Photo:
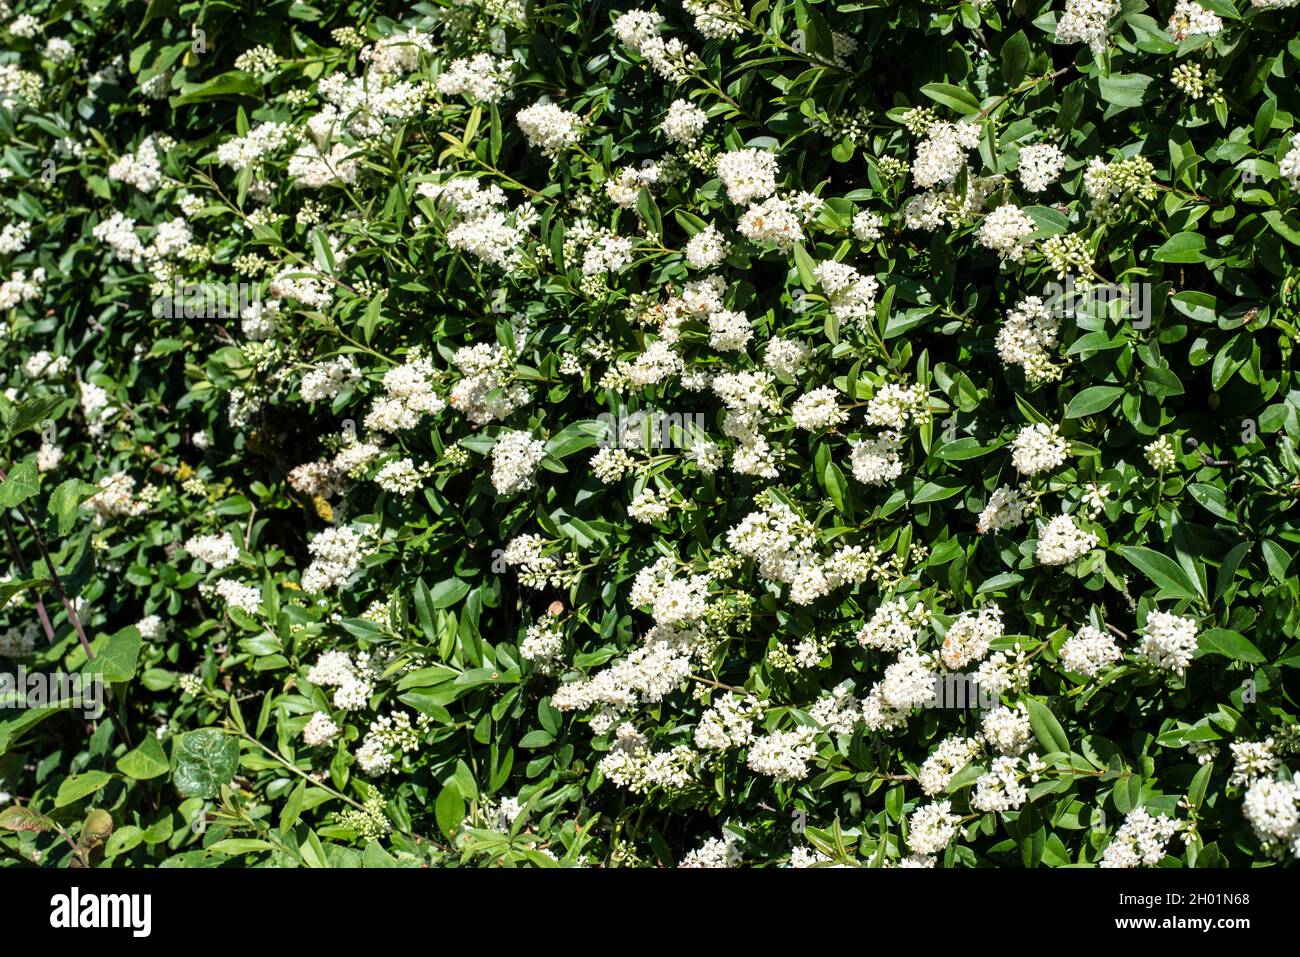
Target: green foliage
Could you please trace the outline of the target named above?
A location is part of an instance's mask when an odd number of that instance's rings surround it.
[[[1095,45],[1069,38],[1067,2],[668,3],[642,32],[613,28],[630,4],[498,0],[417,4],[23,2],[15,3],[0,67],[0,260],[0,509],[7,560],[0,583],[0,654],[8,672],[74,677],[102,690],[103,715],[0,692],[0,859],[64,866],[674,866],[685,863],[1025,866],[1123,864],[1132,832],[1178,820],[1160,866],[1261,866],[1291,859],[1298,833],[1271,832],[1250,795],[1300,803],[1296,769],[1300,394],[1291,365],[1300,301],[1300,11],[1292,5],[1200,0],[1221,28],[1182,36],[1173,0],[1118,2]],[[931,680],[978,674],[990,711],[920,701]],[[769,184],[717,164],[745,149],[773,158]],[[704,111],[702,128],[670,138],[676,100]],[[1082,639],[1112,651],[1080,670]],[[567,110],[529,125],[537,102]]]

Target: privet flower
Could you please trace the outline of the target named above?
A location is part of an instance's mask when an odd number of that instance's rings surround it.
[[[492,449],[493,472],[491,481],[499,496],[512,497],[535,486],[533,471],[546,454],[545,443],[522,431],[508,431],[498,437]]]
[[[1148,615],[1137,651],[1154,666],[1182,675],[1191,661],[1197,645],[1197,625],[1194,620],[1159,611],[1153,611]]]
[[[1066,461],[1070,443],[1060,435],[1059,426],[1036,423],[1022,428],[1012,443],[1013,454],[1012,463],[1022,475],[1032,475],[1057,468]]]
[[[1066,670],[1078,673],[1088,677],[1094,676],[1111,663],[1121,660],[1122,653],[1111,636],[1107,633],[1090,625],[1083,626],[1062,645],[1059,653],[1061,664]]]
[[[1182,827],[1181,821],[1162,815],[1153,815],[1142,807],[1136,807],[1130,812],[1107,846],[1097,866],[1104,868],[1114,868],[1155,867],[1165,857],[1167,843]]]
[[[1023,210],[1012,204],[1003,204],[986,216],[979,230],[979,238],[982,245],[997,252],[1003,261],[1021,262],[1027,250],[1026,240],[1035,228],[1034,222]]]
[[[532,146],[552,157],[577,142],[582,130],[582,122],[580,117],[554,104],[538,102],[516,114],[516,121]]]
[[[1052,518],[1041,531],[1035,555],[1041,565],[1063,565],[1075,560],[1096,546],[1100,538],[1096,534],[1080,528],[1069,514],[1062,514]]]

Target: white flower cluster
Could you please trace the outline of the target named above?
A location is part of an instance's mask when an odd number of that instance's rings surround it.
[[[980,144],[981,128],[973,123],[937,121],[930,125],[925,138],[918,146],[912,165],[912,177],[917,186],[927,190],[937,187],[952,185],[963,170],[967,168],[966,154]]]
[[[525,205],[513,210],[506,208],[506,194],[497,186],[482,187],[476,177],[460,177],[444,183],[422,183],[416,188],[420,195],[433,201],[450,213],[446,238],[448,246],[453,249],[466,251],[477,258],[508,272],[517,268],[522,262],[531,227],[536,218],[532,207]]]
[[[991,604],[977,611],[963,613],[949,627],[944,639],[940,654],[941,659],[948,668],[955,670],[974,662],[983,660],[988,653],[992,642],[1002,636],[1002,610],[995,604]]]
[[[419,350],[413,350],[407,354],[403,364],[387,371],[381,381],[386,393],[375,402],[365,419],[366,428],[391,433],[414,428],[425,414],[435,414],[441,411],[447,403],[435,392],[433,364],[430,358]]]
[[[453,386],[447,401],[452,408],[464,414],[473,423],[481,425],[505,418],[515,409],[527,404],[530,394],[523,385],[509,381],[512,370],[511,357],[502,346],[492,343],[482,343],[457,349],[452,361],[464,377]]]
[[[409,495],[422,486],[428,474],[427,468],[418,466],[408,457],[403,457],[391,461],[382,466],[375,476],[375,482],[385,491],[404,496]]]
[[[153,193],[161,184],[161,169],[156,140],[153,136],[147,136],[139,145],[134,153],[124,154],[109,167],[107,173],[110,180],[124,182],[145,193]]]
[[[332,742],[341,729],[333,720],[329,714],[324,712],[315,712],[303,728],[302,733],[303,743],[310,747],[325,746]]]
[[[802,369],[811,357],[812,351],[807,345],[797,340],[783,338],[774,336],[768,340],[764,355],[764,365],[768,370],[785,379],[793,379]]]
[[[1064,153],[1055,145],[1043,143],[1026,146],[1020,150],[1018,169],[1021,182],[1025,189],[1033,193],[1041,192],[1057,180],[1064,169],[1066,159]]]
[[[1270,776],[1279,768],[1279,761],[1275,751],[1275,742],[1271,737],[1262,741],[1243,741],[1230,744],[1234,764],[1229,783],[1235,786],[1247,785],[1256,778],[1263,776]]]
[[[532,146],[552,156],[577,143],[584,126],[580,117],[554,104],[539,102],[516,114],[516,121]]]
[[[1121,11],[1120,0],[1067,0],[1066,9],[1057,22],[1055,38],[1058,43],[1085,43],[1090,46],[1095,56],[1100,57],[1106,43],[1109,21]]]
[[[330,402],[339,395],[355,386],[361,379],[361,373],[354,358],[348,355],[342,355],[317,363],[303,375],[299,387],[300,395],[305,402]]]
[[[815,217],[822,205],[817,197],[808,193],[796,193],[787,195],[773,196],[748,208],[737,223],[737,230],[746,238],[758,244],[769,244],[784,252],[789,250],[798,242],[804,239],[803,227]]]
[[[709,269],[720,265],[725,259],[729,251],[729,244],[714,225],[710,225],[698,232],[688,241],[684,251],[688,264],[694,269]]]
[[[791,782],[805,779],[810,772],[808,762],[817,754],[813,743],[816,735],[815,728],[802,727],[795,730],[773,732],[758,738],[749,746],[747,766],[756,773],[771,777],[780,782]]]
[[[674,560],[665,556],[652,565],[642,569],[635,578],[628,599],[636,607],[649,607],[656,624],[675,627],[689,626],[705,616],[708,602],[708,589],[711,579],[710,575],[677,575]]]
[[[1080,528],[1072,516],[1064,513],[1052,518],[1041,531],[1036,549],[1035,556],[1039,563],[1045,565],[1062,565],[1070,563],[1095,547],[1100,537],[1095,533]]]
[[[900,652],[896,661],[886,667],[883,678],[875,684],[862,703],[864,721],[868,729],[874,732],[897,730],[905,726],[911,713],[933,698],[937,670],[931,656],[921,654],[915,647],[907,647]]]
[[[464,96],[473,102],[498,103],[507,95],[514,74],[514,64],[499,60],[486,53],[479,53],[469,58],[460,58],[453,60],[439,77],[437,83],[438,92],[445,96]]]
[[[1014,204],[1005,203],[992,211],[985,217],[979,231],[979,240],[983,246],[995,251],[1003,261],[1021,262],[1028,248],[1027,239],[1035,231],[1035,224],[1030,216]]]
[[[771,501],[759,510],[751,513],[727,533],[727,542],[737,553],[756,562],[759,574],[767,580],[791,585],[790,599],[797,604],[807,605],[845,584],[863,582],[871,570],[860,548],[843,547],[826,558],[819,553],[815,527],[797,515],[784,503]]]
[[[549,585],[556,588],[566,587],[571,581],[572,573],[566,566],[562,554],[553,553],[547,554],[545,541],[536,535],[526,534],[514,537],[502,552],[501,561],[507,567],[517,568],[521,584],[534,589],[542,589]]]
[[[330,651],[321,654],[316,663],[307,671],[306,680],[312,684],[322,688],[335,688],[332,700],[334,707],[344,711],[354,711],[366,709],[374,689],[373,680],[367,668],[360,663],[355,663],[350,655],[342,651]]]
[[[279,151],[296,139],[297,133],[289,124],[278,122],[265,122],[253,127],[245,135],[228,139],[217,147],[218,161],[236,171],[255,166],[265,158]]]
[[[1052,363],[1051,351],[1057,345],[1060,322],[1040,297],[1031,295],[1026,297],[1009,312],[997,336],[996,345],[1000,359],[1008,365],[1021,365],[1028,382],[1035,384],[1051,381],[1060,377],[1061,369]]]
[[[217,595],[223,599],[228,606],[236,608],[250,615],[256,614],[261,606],[261,592],[259,588],[241,583],[233,579],[226,578],[217,582],[213,589]]]
[[[1279,173],[1288,180],[1292,189],[1300,191],[1300,132],[1292,137],[1289,150],[1279,164]]]
[[[0,233],[0,254],[12,254],[24,251],[31,237],[31,221],[23,221],[14,223],[7,223]]]
[[[730,868],[739,866],[741,856],[733,840],[713,838],[707,841],[699,848],[686,855],[678,865],[679,868]]]
[[[899,430],[922,423],[930,418],[929,397],[925,388],[919,384],[903,385],[896,383],[888,383],[877,389],[869,401],[865,415],[867,424],[878,427]]]
[[[977,778],[974,791],[970,799],[971,808],[979,811],[999,813],[1019,808],[1028,798],[1028,791],[1023,784],[1019,761],[1016,757],[1004,755],[993,759],[990,763],[989,770]]]
[[[924,793],[930,796],[939,794],[946,790],[951,780],[981,752],[980,742],[974,738],[954,735],[944,739],[919,768],[917,774],[917,781]]]
[[[681,40],[674,38],[666,40],[659,34],[665,19],[656,12],[635,10],[623,14],[615,21],[614,28],[615,34],[620,41],[643,56],[652,69],[667,81],[677,83],[686,80],[699,63],[698,59]]]
[[[1152,665],[1183,675],[1197,647],[1197,625],[1194,620],[1159,611],[1151,611],[1147,617],[1141,640],[1137,648],[1138,654],[1147,659]]]
[[[414,725],[406,712],[399,711],[379,716],[370,723],[367,735],[356,754],[357,763],[361,770],[370,776],[378,776],[392,771],[400,760],[402,754],[416,751],[421,743],[421,734],[432,721],[427,715],[420,713]]]
[[[560,662],[564,641],[564,634],[560,622],[551,616],[529,626],[519,647],[521,657],[532,664],[543,673],[549,673],[557,669]]]
[[[326,529],[316,535],[307,546],[313,559],[301,577],[301,586],[304,591],[312,593],[342,586],[360,567],[367,553],[360,534],[345,525]]]
[[[906,597],[882,601],[870,618],[857,633],[856,638],[861,646],[891,652],[898,652],[917,643],[920,628],[929,624],[931,616],[928,608],[920,601],[911,604]]]
[[[981,724],[981,734],[984,741],[988,746],[1005,756],[1018,757],[1026,751],[1033,740],[1034,736],[1026,704],[1022,702],[1013,707],[999,706],[984,712]]]
[[[1164,815],[1153,815],[1144,808],[1138,806],[1130,812],[1107,846],[1098,864],[1102,868],[1115,868],[1156,867],[1165,856],[1167,844],[1182,827],[1181,822]]]
[[[692,630],[681,631],[663,626],[655,626],[645,637],[645,643],[614,664],[597,673],[594,677],[560,685],[553,695],[552,704],[560,711],[575,711],[586,710],[597,704],[605,705],[602,722],[593,721],[593,727],[599,734],[602,727],[608,729],[615,715],[635,708],[640,704],[658,702],[682,684],[690,676],[692,656],[698,649],[698,634]]]
[[[908,846],[914,853],[925,856],[936,855],[946,847],[957,832],[961,822],[960,815],[953,813],[950,800],[942,800],[918,807],[908,818]]]
[[[847,412],[839,408],[837,403],[841,394],[833,386],[821,386],[801,396],[793,403],[791,417],[796,427],[809,431],[815,431],[843,423],[848,417]]]
[[[816,267],[815,274],[827,297],[832,314],[842,321],[859,323],[866,319],[875,306],[879,283],[874,277],[864,276],[854,267],[835,261],[824,261]]]
[[[902,460],[900,455],[901,445],[896,433],[886,432],[875,439],[861,441],[853,445],[850,455],[851,472],[858,481],[868,485],[881,485],[895,480],[901,476],[903,468]]]
[[[136,480],[124,471],[118,471],[99,479],[98,484],[100,491],[87,500],[87,504],[93,509],[100,524],[114,517],[141,515],[147,508],[147,503],[135,497]]]
[[[1059,426],[1035,423],[1021,429],[1012,443],[1012,463],[1022,475],[1033,475],[1057,468],[1066,461],[1069,449],[1069,442],[1060,435]]]
[[[660,127],[667,139],[675,143],[688,145],[694,143],[702,134],[707,124],[708,118],[707,113],[683,98],[672,101]]]
[[[723,154],[717,160],[717,176],[727,191],[728,198],[737,205],[745,205],[772,195],[776,191],[777,159],[773,153],[759,149],[749,148]]]
[[[646,739],[631,724],[625,723],[618,727],[610,752],[597,764],[601,774],[615,785],[626,789],[634,794],[643,794],[657,788],[672,791],[681,789],[689,784],[697,756],[688,746],[679,745],[667,751],[657,752],[651,750]]]
[[[1122,660],[1122,652],[1109,634],[1090,625],[1084,625],[1062,645],[1059,654],[1061,664],[1066,670],[1090,677],[1094,676],[1110,663]]]
[[[1193,35],[1215,36],[1223,29],[1223,21],[1218,15],[1211,12],[1195,0],[1177,0],[1172,14],[1168,22],[1168,27],[1175,41],[1181,42]]]
[[[1262,776],[1251,781],[1241,806],[1243,815],[1250,824],[1267,852],[1276,853],[1289,853],[1292,858],[1300,858],[1300,784],[1294,781]]]
[[[546,455],[546,444],[542,440],[536,439],[528,432],[515,430],[506,432],[496,438],[492,451],[492,483],[499,496],[508,498],[533,488],[535,484],[534,473],[536,467]]]
[[[239,555],[239,549],[229,532],[192,536],[184,544],[185,551],[216,570],[222,570],[237,562]]]
[[[1027,503],[1019,490],[1009,485],[1003,485],[996,489],[990,497],[987,505],[980,513],[977,520],[977,531],[981,534],[1008,528],[1016,528],[1023,524],[1026,515],[1031,506]]]

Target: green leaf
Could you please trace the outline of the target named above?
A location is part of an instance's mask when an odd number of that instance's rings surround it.
[[[112,683],[128,681],[135,676],[139,654],[142,644],[142,640],[135,626],[128,626],[109,637],[106,644],[83,669],[83,673],[101,675],[106,682]]]
[[[1039,741],[1048,752],[1056,751],[1069,753],[1070,749],[1068,738],[1062,726],[1049,708],[1042,702],[1034,698],[1027,698],[1026,704],[1029,715],[1031,727]]]
[[[11,805],[0,812],[0,829],[15,831],[28,831],[38,833],[53,829],[55,825],[51,819],[31,808],[26,806]]]
[[[430,590],[428,600],[433,609],[443,609],[448,608],[460,602],[471,590],[471,585],[460,579],[450,578],[439,582]]]
[[[1161,553],[1142,546],[1119,546],[1117,550],[1126,560],[1141,571],[1160,588],[1160,596],[1198,600],[1202,598],[1194,584],[1180,565],[1173,559]]]
[[[55,807],[60,808],[76,802],[98,791],[112,780],[112,776],[107,772],[95,770],[66,778],[61,784],[58,790],[55,802]]]
[[[0,508],[14,508],[38,492],[39,482],[37,470],[31,462],[23,461],[14,466],[8,473],[7,477],[0,485]]]
[[[69,479],[59,484],[49,497],[48,511],[57,521],[58,534],[65,537],[76,522],[79,506],[99,491],[98,486],[75,479]]]
[[[1098,82],[1102,100],[1110,105],[1123,109],[1140,106],[1143,101],[1146,91],[1152,82],[1152,77],[1144,74],[1112,74],[1108,76],[1099,77]]]
[[[202,83],[194,84],[184,84],[181,88],[180,95],[170,98],[170,104],[173,108],[223,98],[241,96],[253,96],[261,94],[261,85],[252,74],[235,71],[230,71]]]
[[[942,501],[957,495],[967,488],[966,480],[956,477],[945,477],[938,480],[926,483],[917,491],[912,500],[916,505]]]
[[[40,426],[43,422],[55,418],[55,413],[67,400],[61,397],[38,397],[19,402],[7,424],[12,437],[16,436],[28,430]]]
[[[848,492],[848,483],[841,469],[832,461],[828,460],[823,471],[823,479],[828,495],[838,511],[842,513],[846,512],[846,496]]]
[[[456,785],[453,783],[444,788],[437,797],[435,804],[435,817],[440,830],[449,839],[454,839],[459,832],[465,816],[465,803]]]
[[[662,236],[662,216],[648,189],[643,188],[638,192],[637,205],[638,214],[650,234],[656,236]]]
[[[1233,660],[1259,664],[1267,660],[1255,645],[1238,632],[1223,628],[1215,628],[1202,633],[1198,637],[1198,647],[1207,654],[1218,654]]]
[[[1278,210],[1269,210],[1263,213],[1263,217],[1273,230],[1289,242],[1296,245],[1300,245],[1300,221],[1296,217]]]
[[[794,257],[801,284],[805,290],[811,291],[818,288],[815,269],[817,265],[808,254],[802,243],[796,243],[794,247]]]
[[[161,744],[154,735],[147,735],[138,747],[124,754],[117,762],[117,769],[125,775],[137,780],[148,780],[166,774],[170,766]]]
[[[217,796],[222,786],[228,785],[233,778],[239,759],[239,746],[236,738],[216,729],[208,728],[188,732],[180,736],[174,748],[173,761],[173,780],[178,790],[187,797],[211,798]]]
[[[130,851],[141,844],[145,837],[145,833],[140,827],[133,825],[125,825],[112,833],[105,845],[105,858],[112,858]]]
[[[979,101],[972,93],[961,87],[944,83],[928,83],[921,87],[921,92],[933,100],[964,114],[974,114],[979,113],[981,108]]]
[[[589,419],[572,423],[553,435],[546,444],[546,452],[557,459],[562,459],[579,451],[596,446],[606,437],[606,429],[603,421]]]
[[[251,838],[230,838],[215,842],[207,848],[208,852],[230,856],[240,856],[253,853],[275,850],[276,846],[268,841]]]
[[[1206,245],[1205,237],[1195,232],[1180,232],[1171,237],[1151,254],[1156,262],[1175,263],[1195,263],[1204,261],[1206,258],[1202,252]]]
[[[1030,49],[1028,40],[1023,30],[1019,30],[1003,44],[1000,53],[1002,78],[1008,87],[1015,87],[1019,85],[1025,76],[1030,57]]]
[[[1099,413],[1107,408],[1126,391],[1122,386],[1090,386],[1073,397],[1069,403],[1064,414],[1065,419],[1078,418]]]

